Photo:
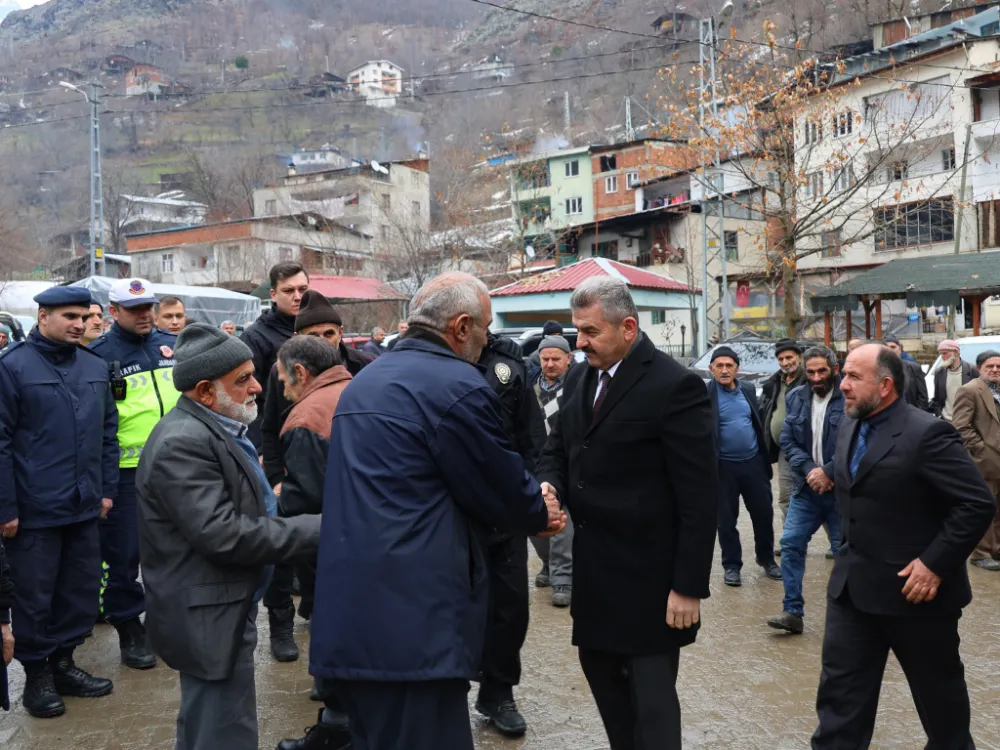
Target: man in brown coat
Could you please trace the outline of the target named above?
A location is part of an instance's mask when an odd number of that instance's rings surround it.
[[[996,497],[1000,498],[1000,351],[989,350],[978,356],[977,363],[981,376],[959,388],[955,396],[952,421],[983,477]],[[1000,571],[1000,511],[970,558],[972,564],[985,570]]]
[[[280,438],[285,470],[279,502],[280,515],[284,517],[321,513],[330,436],[334,414],[341,395],[352,379],[337,348],[323,338],[303,335],[293,337],[280,348],[277,357],[277,375],[284,387],[284,396],[294,404],[288,413],[280,432]],[[317,679],[316,692],[326,705],[326,709],[320,709],[317,724],[309,729],[304,738],[284,740],[279,746],[279,750],[308,750],[312,748],[340,748],[349,744],[350,739],[346,714],[336,698]],[[304,563],[310,568],[309,575],[299,577],[303,584],[301,612],[311,613],[314,591],[316,559]]]

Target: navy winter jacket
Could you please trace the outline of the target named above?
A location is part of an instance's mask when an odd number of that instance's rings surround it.
[[[812,390],[809,384],[793,388],[786,396],[787,413],[780,437],[780,446],[793,472],[795,493],[799,492],[805,483],[805,477],[817,466],[812,456]],[[821,467],[831,480],[834,476],[833,460],[835,454],[837,433],[844,418],[844,398],[840,388],[840,378],[836,377],[831,399],[826,410],[823,429],[823,463]]]
[[[0,355],[0,524],[18,518],[21,529],[53,528],[99,517],[101,498],[116,498],[118,479],[118,414],[110,391],[108,365],[98,356],[83,347],[56,343],[42,337],[36,328],[25,342],[14,343]]]
[[[398,345],[361,371],[342,394],[333,421],[325,484],[309,672],[327,678],[368,681],[420,681],[475,678],[482,657],[488,613],[488,587],[485,539],[489,528],[533,534],[547,527],[547,515],[538,484],[525,470],[522,458],[511,449],[503,430],[499,401],[478,367],[457,357],[435,336],[412,329]]]

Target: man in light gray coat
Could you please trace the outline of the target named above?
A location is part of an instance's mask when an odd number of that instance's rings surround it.
[[[318,551],[320,516],[275,518],[276,500],[247,435],[247,426],[255,420],[260,386],[254,378],[253,354],[243,342],[214,327],[198,323],[187,327],[178,338],[175,350],[174,385],[183,395],[173,410],[157,424],[144,448],[137,473],[138,506],[141,562],[147,598],[146,626],[151,645],[167,665],[180,672],[181,700],[177,723],[176,750],[258,750],[258,739],[253,653],[257,641],[256,608],[270,576],[270,565]]]

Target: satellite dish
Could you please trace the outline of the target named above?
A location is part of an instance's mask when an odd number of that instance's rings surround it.
[[[381,166],[377,161],[373,160],[372,159],[371,164],[371,165],[374,170],[379,171],[381,170]]]
[[[528,245],[525,248],[525,252],[528,257],[530,258],[534,258],[535,256],[535,251],[533,247],[534,246]]]

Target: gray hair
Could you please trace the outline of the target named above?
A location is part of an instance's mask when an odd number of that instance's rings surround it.
[[[477,321],[483,323],[484,312],[482,300],[483,296],[488,296],[488,289],[482,281],[470,274],[462,272],[448,272],[430,280],[417,292],[412,301],[412,309],[408,319],[409,324],[421,325],[439,331],[445,329],[450,321],[457,316],[467,314]]]
[[[323,338],[305,335],[297,335],[288,340],[279,350],[278,357],[292,384],[296,384],[294,365],[299,364],[314,377],[342,363],[339,351]]]
[[[802,354],[802,362],[804,363],[813,358],[824,358],[832,371],[837,364],[837,360],[836,356],[832,350],[824,345],[817,345],[809,348]]]
[[[384,333],[384,329],[381,329],[383,328],[377,326],[377,327],[373,328],[371,334],[372,338],[380,333]]]
[[[225,320],[219,325],[220,329],[224,326],[231,325],[235,326],[235,325],[234,321],[230,320]]]
[[[622,323],[625,319],[630,317],[638,320],[638,312],[628,286],[624,280],[610,277],[591,277],[579,284],[573,293],[570,300],[570,306],[572,310],[578,310],[600,304],[604,317],[611,323],[617,325]]]

